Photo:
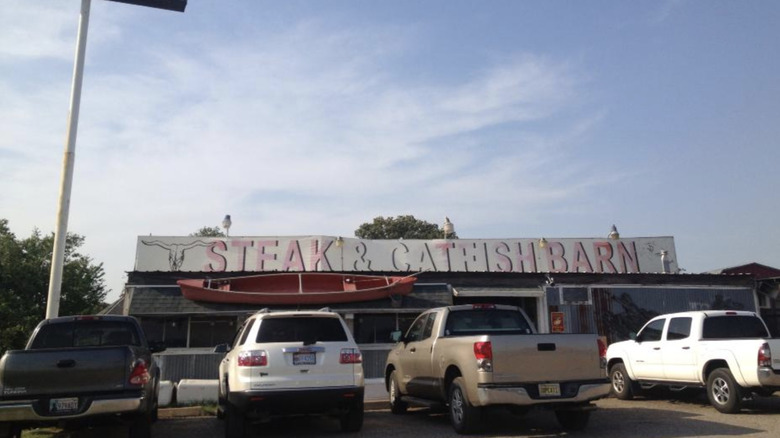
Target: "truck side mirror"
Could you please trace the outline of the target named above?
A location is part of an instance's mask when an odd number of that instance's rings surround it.
[[[231,350],[228,344],[217,344],[214,349],[214,353],[217,353],[224,354]]]
[[[390,337],[393,342],[399,342],[403,341],[403,332],[399,330],[395,331],[390,332]]]

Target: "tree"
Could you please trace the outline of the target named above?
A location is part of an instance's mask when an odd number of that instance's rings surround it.
[[[7,219],[0,219],[0,352],[10,349],[23,348],[28,336],[39,321],[45,318],[54,234],[43,236],[36,228],[27,239],[19,239],[9,230]],[[102,264],[94,264],[91,258],[76,252],[84,242],[84,237],[75,234],[67,233],[60,302],[60,315],[92,314],[100,311],[105,305],[103,301],[107,293],[104,281],[104,272]]]
[[[395,217],[389,217],[385,218],[381,216],[374,218],[373,222],[361,224],[355,232],[356,237],[364,239],[439,239],[444,238],[444,231],[436,224],[417,219],[411,215],[403,215]],[[446,237],[457,239],[456,233],[451,233]]]
[[[218,226],[212,227],[205,226],[193,233],[188,236],[195,237],[226,237],[226,235]]]

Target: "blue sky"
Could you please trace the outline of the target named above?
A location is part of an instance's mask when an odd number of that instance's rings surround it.
[[[185,14],[93,0],[68,230],[87,236],[84,252],[104,264],[112,299],[120,293],[126,271],[133,270],[136,235],[188,235],[201,227],[219,225],[224,214],[233,215],[232,235],[352,235],[359,225],[376,217],[409,214],[436,224],[450,216],[461,238],[592,237],[606,235],[614,223],[624,237],[674,236],[679,266],[693,273],[751,262],[780,266],[780,209],[777,202],[780,122],[780,3],[772,1],[658,1],[652,2],[576,1],[240,1],[190,0]],[[0,211],[18,237],[27,237],[35,227],[47,233],[54,230],[80,0],[3,0],[0,9]]]

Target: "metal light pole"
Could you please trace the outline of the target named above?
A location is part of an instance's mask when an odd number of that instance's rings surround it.
[[[75,148],[83,78],[83,73],[91,0],[82,0],[77,38],[77,44],[69,112],[68,123],[59,198],[58,210],[47,302],[46,318],[52,318],[58,316],[66,239],[75,157]],[[188,0],[109,0],[125,3],[183,12]]]

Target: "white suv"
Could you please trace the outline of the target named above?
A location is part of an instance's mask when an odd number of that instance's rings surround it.
[[[247,434],[247,423],[267,421],[274,417],[304,414],[321,414],[338,416],[342,430],[352,432],[360,430],[363,422],[364,378],[361,354],[346,324],[338,314],[325,309],[317,311],[283,311],[271,313],[264,309],[249,317],[239,329],[231,345],[223,344],[216,346],[215,353],[226,353],[219,367],[219,417],[225,420],[227,438],[242,437]]]

